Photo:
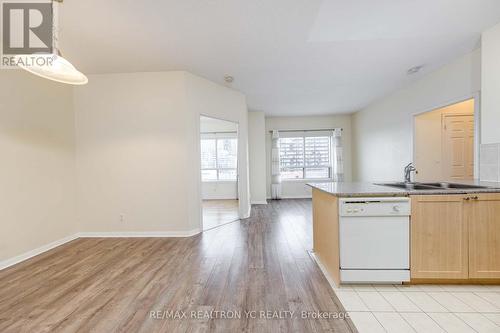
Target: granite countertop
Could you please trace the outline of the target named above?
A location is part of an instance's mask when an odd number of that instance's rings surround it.
[[[469,181],[446,181],[449,183],[457,183],[461,184],[485,186],[489,188],[469,189],[451,189],[421,190],[414,190],[402,189],[365,182],[338,182],[316,183],[308,183],[307,185],[311,187],[339,197],[354,197],[387,196],[429,195],[446,194],[491,193],[500,193],[500,183],[491,182]],[[390,182],[376,182],[379,183],[392,183]]]

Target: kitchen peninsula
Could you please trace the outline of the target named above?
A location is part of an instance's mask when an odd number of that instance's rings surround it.
[[[343,283],[500,283],[500,189],[497,183],[461,181],[457,183],[450,182],[430,183],[395,183],[381,184],[357,183],[323,183],[309,184],[313,189],[313,228],[314,256],[325,274],[336,285]]]

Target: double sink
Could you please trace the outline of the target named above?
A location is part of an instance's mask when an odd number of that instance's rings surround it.
[[[463,190],[472,189],[470,190],[477,189],[486,189],[490,188],[485,186],[454,183],[443,182],[423,183],[413,182],[409,183],[399,182],[394,183],[390,183],[374,184],[378,185],[391,187],[408,190],[430,190],[428,191],[436,190]]]

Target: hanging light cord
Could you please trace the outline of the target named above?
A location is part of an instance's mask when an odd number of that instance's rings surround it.
[[[53,29],[53,46],[52,44],[53,49],[53,53],[54,53],[59,56],[63,56],[58,46],[59,38],[58,40],[59,30],[58,32],[59,27],[58,23],[56,19],[58,20],[59,16],[56,17],[55,3],[63,4],[63,0],[51,0],[52,4],[52,17],[53,23],[52,21]]]

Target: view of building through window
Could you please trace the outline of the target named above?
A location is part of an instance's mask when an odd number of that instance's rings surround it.
[[[327,179],[331,177],[331,137],[327,136],[309,137],[311,136],[297,136],[295,137],[287,137],[279,139],[280,147],[280,159],[281,175],[282,179]]]
[[[235,181],[237,178],[237,138],[214,138],[212,139],[201,139],[201,159],[202,181],[213,181],[222,180]]]

